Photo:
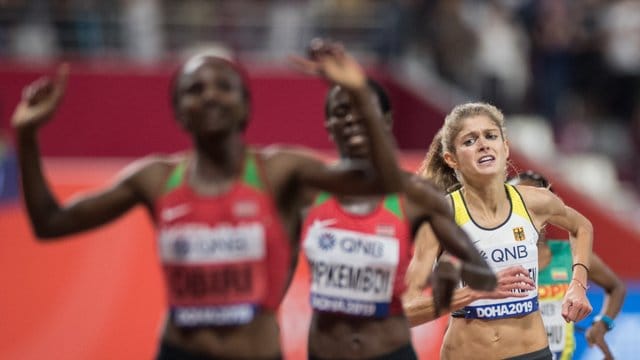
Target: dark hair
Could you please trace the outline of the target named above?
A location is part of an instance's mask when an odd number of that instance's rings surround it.
[[[177,111],[178,99],[178,82],[180,77],[183,73],[185,66],[191,61],[197,58],[207,57],[228,65],[237,73],[241,80],[242,86],[242,91],[243,99],[249,108],[251,101],[250,92],[248,88],[248,79],[246,73],[242,67],[235,62],[225,58],[206,54],[197,54],[192,56],[178,66],[174,71],[170,79],[169,92],[172,109],[176,118],[178,117]],[[247,113],[247,118],[244,119],[245,127],[250,113]]]
[[[371,78],[367,77],[367,85],[375,94],[379,102],[382,113],[385,115],[389,114],[392,110],[391,102],[387,92],[381,84]],[[330,118],[329,100],[334,89],[338,87],[338,85],[334,85],[327,94],[325,101],[325,118]]]
[[[550,183],[547,178],[546,178],[541,174],[532,170],[527,170],[527,171],[519,173],[508,179],[507,183],[513,185],[517,185],[525,181],[529,181],[534,183],[536,187],[546,188],[553,192]]]

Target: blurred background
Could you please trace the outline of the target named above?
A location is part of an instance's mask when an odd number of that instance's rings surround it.
[[[390,92],[395,114],[394,131],[405,168],[415,171],[445,114],[457,103],[473,100],[489,101],[505,111],[515,170],[535,169],[550,177],[561,198],[591,219],[595,227],[594,249],[629,285],[628,297],[615,329],[607,336],[618,359],[636,358],[640,328],[640,69],[640,0],[388,0],[119,0],[0,0],[0,282],[0,359],[34,359],[46,356],[63,359],[150,358],[154,352],[162,317],[164,299],[151,226],[140,210],[112,225],[58,244],[38,244],[33,238],[19,201],[10,116],[24,86],[38,77],[52,72],[61,61],[71,62],[71,76],[67,94],[55,119],[43,129],[40,139],[50,181],[61,198],[108,182],[118,169],[136,156],[181,150],[189,143],[173,120],[168,101],[169,80],[179,61],[194,51],[211,48],[236,53],[251,78],[253,116],[246,136],[252,144],[296,143],[334,154],[322,124],[326,84],[296,73],[287,66],[287,55],[304,53],[309,40],[320,36],[342,41]],[[302,265],[283,308],[282,320],[287,354],[293,359],[303,356],[308,310],[305,291],[306,268]],[[414,342],[424,359],[436,355],[445,321],[437,322],[414,329]],[[601,358],[598,349],[586,349],[582,334],[578,334],[577,359]],[[596,311],[600,308],[602,292],[596,289],[590,294]]]

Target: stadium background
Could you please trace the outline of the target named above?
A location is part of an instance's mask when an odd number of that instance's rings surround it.
[[[75,236],[63,243],[41,244],[35,241],[19,201],[12,131],[8,122],[23,86],[42,74],[51,72],[60,59],[71,59],[72,71],[67,95],[55,119],[42,131],[41,138],[46,170],[57,194],[62,198],[104,184],[133,157],[181,150],[189,143],[173,119],[168,103],[168,81],[181,51],[213,41],[233,44],[250,73],[253,104],[247,139],[252,144],[294,143],[318,149],[331,158],[335,155],[322,125],[325,83],[296,74],[283,66],[287,53],[303,51],[304,43],[313,35],[327,35],[346,42],[366,64],[368,71],[390,91],[395,114],[394,134],[401,150],[402,166],[415,171],[443,116],[453,103],[470,99],[501,100],[455,82],[444,71],[433,71],[427,76],[416,76],[411,54],[394,46],[380,46],[379,30],[390,30],[372,9],[377,1],[331,1],[341,15],[349,14],[347,26],[321,12],[313,18],[316,30],[300,33],[294,41],[285,41],[292,30],[285,32],[279,46],[260,47],[248,33],[249,25],[236,26],[220,38],[219,30],[171,32],[161,26],[156,29],[165,36],[164,45],[153,49],[128,47],[105,35],[83,44],[69,41],[68,32],[52,45],[43,42],[42,21],[31,24],[41,39],[29,50],[26,15],[42,14],[34,10],[19,12],[9,6],[21,1],[0,4],[0,110],[0,285],[0,359],[36,359],[46,357],[65,359],[129,359],[150,358],[154,352],[162,320],[164,298],[152,229],[141,209],[102,229]],[[518,169],[532,168],[549,174],[560,196],[591,219],[595,227],[595,251],[627,282],[629,292],[615,329],[607,335],[614,354],[621,359],[633,359],[640,349],[637,338],[640,328],[640,208],[629,165],[597,145],[579,128],[544,119],[541,124],[552,134],[551,143],[537,130],[546,113],[528,102],[528,106],[506,106],[508,119],[517,124],[512,159]],[[306,267],[301,261],[281,314],[285,350],[289,359],[303,358],[309,311],[306,296]],[[278,1],[269,6],[241,0],[256,25],[277,30],[284,26],[296,26],[291,10],[311,5],[304,1]],[[587,152],[598,166],[604,158],[615,166],[614,190],[623,194],[627,202],[619,207],[598,179],[581,174],[575,165]],[[446,319],[414,328],[414,344],[424,359],[436,357]],[[110,12],[103,12],[103,19],[87,17],[84,34],[95,34],[95,25],[108,30]],[[587,349],[579,333],[576,359],[600,358],[598,350]],[[591,147],[566,148],[566,133],[574,129],[574,142],[591,141]],[[592,131],[622,145],[626,143],[613,129]],[[131,1],[144,9],[155,3],[157,8],[166,10],[173,2]],[[272,23],[256,20],[260,11],[268,11],[280,20]],[[597,310],[601,304],[602,292],[593,287],[589,295]],[[462,6],[478,6],[482,1],[454,1]],[[34,1],[47,9],[54,8],[56,2]],[[148,44],[159,34],[142,35]],[[626,133],[633,134],[635,127],[627,123]],[[553,154],[541,158],[551,145]],[[574,180],[585,177],[588,185]],[[639,158],[633,151],[628,159]],[[578,325],[589,325],[590,318]],[[614,130],[621,122],[612,122]]]

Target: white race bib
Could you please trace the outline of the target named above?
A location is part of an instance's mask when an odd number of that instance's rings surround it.
[[[316,222],[308,231],[304,244],[305,252],[310,265],[312,279],[311,292],[311,304],[314,309],[321,311],[340,312],[352,315],[382,317],[388,314],[393,292],[395,275],[399,260],[399,243],[396,238],[362,233],[347,230],[331,228],[320,222]]]

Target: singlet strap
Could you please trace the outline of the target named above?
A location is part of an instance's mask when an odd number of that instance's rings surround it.
[[[466,223],[471,220],[470,216],[467,210],[460,190],[457,190],[449,194],[452,200],[454,213],[454,217],[456,224],[461,225]]]
[[[174,189],[182,184],[184,177],[186,169],[186,161],[182,161],[176,165],[168,178],[164,188],[164,192],[167,193]]]
[[[258,190],[262,191],[266,188],[264,182],[262,179],[260,165],[257,158],[255,153],[251,150],[247,150],[246,153],[244,168],[242,176],[242,181],[246,184]]]
[[[525,205],[523,200],[520,194],[515,187],[509,184],[505,184],[507,190],[512,204],[512,212],[532,222],[532,220]]]
[[[320,206],[331,198],[331,194],[327,192],[321,191],[316,195],[312,206]]]
[[[383,206],[386,210],[398,217],[401,221],[405,219],[403,208],[400,196],[396,193],[385,195]]]

